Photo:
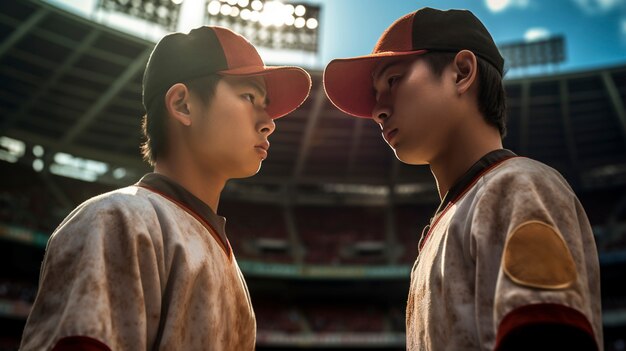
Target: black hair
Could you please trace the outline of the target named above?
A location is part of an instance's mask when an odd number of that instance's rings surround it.
[[[479,56],[476,56],[478,68],[478,106],[486,121],[498,129],[502,138],[505,138],[507,132],[506,125],[507,116],[506,111],[506,95],[503,83],[502,76],[494,66]],[[429,52],[418,57],[422,59],[428,64],[435,76],[441,77],[444,69],[455,59],[456,52]]]

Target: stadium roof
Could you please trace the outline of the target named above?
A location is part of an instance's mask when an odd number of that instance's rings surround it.
[[[49,161],[56,151],[136,170],[138,174],[150,170],[140,157],[141,80],[146,61],[154,44],[39,2],[1,2],[0,10],[0,135],[43,146]],[[587,187],[626,182],[626,65],[597,70],[506,81],[509,110],[509,134],[505,140],[505,146],[519,153],[545,162],[561,171],[573,185]],[[272,148],[260,174],[241,182],[256,184],[309,184],[342,183],[383,185],[398,184],[434,184],[428,168],[407,166],[399,162],[381,138],[378,126],[367,120],[350,118],[332,106],[325,95],[321,83],[321,71],[311,72],[314,81],[311,96],[303,106],[291,115],[277,121],[277,132],[271,138]]]

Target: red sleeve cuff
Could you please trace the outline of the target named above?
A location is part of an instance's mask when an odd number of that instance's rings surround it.
[[[83,336],[72,336],[63,338],[57,342],[52,351],[111,351],[111,349],[105,344],[95,339],[89,337]]]
[[[497,333],[495,350],[500,350],[504,339],[513,332],[535,325],[558,325],[572,327],[586,334],[594,341],[597,347],[597,340],[595,340],[595,334],[591,325],[586,317],[580,312],[572,308],[557,304],[552,304],[547,303],[543,304],[533,304],[520,307],[512,311],[504,317],[499,326]]]

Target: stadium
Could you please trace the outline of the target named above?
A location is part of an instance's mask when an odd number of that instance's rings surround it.
[[[227,230],[233,249],[247,282],[257,318],[257,350],[291,349],[314,350],[354,349],[383,350],[405,350],[405,311],[411,268],[416,256],[419,236],[440,201],[430,169],[402,164],[381,138],[379,127],[371,121],[349,117],[331,105],[323,89],[321,69],[308,69],[313,81],[310,97],[301,108],[276,122],[278,133],[271,136],[272,152],[257,176],[227,183],[218,211],[228,219]],[[155,42],[108,25],[104,21],[79,15],[43,1],[5,1],[0,4],[0,163],[0,210],[0,350],[17,350],[30,308],[36,294],[40,268],[48,238],[58,224],[73,208],[92,196],[134,183],[150,169],[138,153],[141,136],[140,118],[144,113],[141,103],[142,73]],[[503,146],[519,154],[539,160],[558,170],[572,186],[586,210],[594,232],[600,256],[605,350],[626,350],[626,96],[626,57],[623,64],[587,70],[516,77],[504,80],[508,104],[508,133]]]

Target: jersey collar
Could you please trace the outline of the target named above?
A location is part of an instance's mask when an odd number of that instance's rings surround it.
[[[441,202],[435,213],[435,217],[447,207],[449,203],[456,201],[474,182],[478,177],[482,176],[483,173],[497,164],[507,159],[518,156],[515,153],[507,149],[498,149],[488,153],[481,158],[466,171],[449,190],[444,197]]]
[[[213,230],[216,231],[223,245],[227,247],[229,246],[225,230],[226,218],[219,216],[205,203],[179,184],[163,175],[155,173],[148,173],[142,177],[136,185],[149,189],[185,207],[186,210],[192,212],[210,225]]]
[[[489,152],[480,159],[465,172],[447,192],[430,221],[430,223],[423,228],[418,245],[418,252],[420,252],[430,234],[432,228],[437,222],[439,218],[448,207],[452,203],[456,202],[482,175],[500,163],[506,160],[518,156],[510,150],[504,149],[499,149]]]

